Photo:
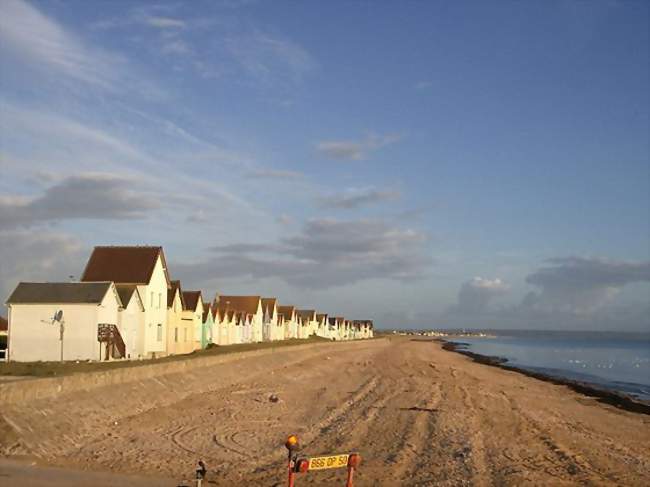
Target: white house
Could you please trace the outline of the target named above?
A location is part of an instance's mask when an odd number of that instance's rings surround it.
[[[139,293],[136,285],[119,284],[115,286],[121,301],[122,306],[119,311],[118,318],[118,328],[125,345],[125,358],[134,358],[138,357],[138,351],[144,347],[142,341],[144,334],[144,305]]]
[[[275,298],[262,298],[263,318],[263,341],[273,341],[282,340],[284,336],[280,336],[278,324],[277,299]]]
[[[318,323],[316,317],[316,310],[297,310],[297,314],[302,320],[300,329],[299,334],[299,338],[308,338],[315,333],[318,327]]]
[[[317,314],[316,319],[318,324],[316,332],[317,336],[325,338],[330,338],[329,328],[328,323],[328,314]]]
[[[8,338],[9,342],[8,359],[15,361],[52,361],[67,360],[99,360],[105,358],[105,344],[98,342],[98,325],[108,325],[114,330],[118,329],[120,309],[123,305],[113,282],[73,283],[44,283],[20,282],[6,302],[9,311],[8,318]],[[120,337],[113,345],[110,356],[125,356],[124,344]],[[61,317],[60,322],[53,319],[57,314]],[[61,341],[61,328],[63,333]]]
[[[287,305],[285,306],[278,306],[278,313],[283,316],[284,324],[284,339],[298,338],[297,318],[296,314],[296,310],[294,306]]]
[[[241,311],[252,316],[250,326],[251,328],[249,341],[253,342],[259,342],[263,341],[263,330],[264,312],[262,306],[262,300],[260,296],[245,296],[223,295],[216,294],[214,302],[219,309]],[[243,320],[246,321],[246,315]]]
[[[192,350],[198,350],[202,349],[202,341],[203,319],[204,306],[201,291],[182,291],[183,299],[185,306],[182,316],[182,320],[186,323],[186,327],[190,320],[192,323],[192,335],[193,339]]]
[[[144,330],[143,337],[137,341],[141,346],[138,351],[138,355],[144,357],[160,356],[166,354],[167,312],[167,293],[170,286],[170,281],[164,254],[162,247],[136,246],[97,246],[93,251],[87,263],[81,279],[82,282],[112,281],[117,284],[129,284],[136,285],[144,306]]]

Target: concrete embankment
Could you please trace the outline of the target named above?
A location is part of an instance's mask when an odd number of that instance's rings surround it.
[[[189,357],[185,360],[179,360],[171,362],[155,363],[102,371],[67,375],[58,377],[38,378],[0,383],[0,405],[12,404],[47,398],[55,398],[65,394],[77,391],[89,391],[96,388],[150,379],[166,375],[190,372],[197,369],[208,367],[252,357],[283,353],[297,352],[314,348],[333,347],[344,347],[354,342],[322,342],[286,347],[279,344],[277,347],[229,353],[220,355],[201,357]]]
[[[172,405],[194,395],[218,390],[243,380],[249,380],[259,375],[269,374],[310,358],[342,352],[351,348],[375,347],[385,340],[369,340],[365,342],[323,342],[277,347],[180,360],[49,378],[30,379],[0,384],[0,438],[0,455],[33,455],[45,457],[64,455],[93,435],[97,426],[115,425],[116,430],[122,419],[158,408]]]

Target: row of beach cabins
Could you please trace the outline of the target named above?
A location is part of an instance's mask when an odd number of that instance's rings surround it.
[[[102,246],[94,248],[79,282],[20,282],[7,300],[8,315],[6,359],[12,361],[32,361],[142,359],[189,353],[209,347],[316,337],[333,340],[365,339],[374,337],[372,320],[352,320],[282,304],[274,297],[222,295],[203,296],[201,291],[183,290],[180,280],[171,280],[162,247],[140,246]]]

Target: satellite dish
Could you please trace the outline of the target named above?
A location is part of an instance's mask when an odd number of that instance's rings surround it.
[[[63,310],[58,310],[55,314],[53,320],[53,321],[57,322],[61,322],[63,318]]]

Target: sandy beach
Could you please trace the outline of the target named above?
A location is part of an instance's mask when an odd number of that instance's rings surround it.
[[[281,444],[290,432],[299,435],[304,455],[323,455],[357,450],[364,458],[354,484],[359,486],[492,485],[650,485],[650,416],[618,409],[558,385],[479,363],[457,353],[443,350],[439,342],[411,340],[406,337],[319,346],[306,350],[281,349],[272,355],[246,358],[193,372],[191,377],[175,374],[112,388],[71,393],[60,398],[3,406],[2,415],[0,485],[78,486],[91,485],[175,486],[191,477],[196,460],[203,459],[208,467],[209,485],[284,485],[286,452]],[[301,474],[297,485],[344,485],[344,469]],[[174,392],[174,383],[189,384],[182,395]],[[268,399],[273,393],[280,399],[275,403]]]

